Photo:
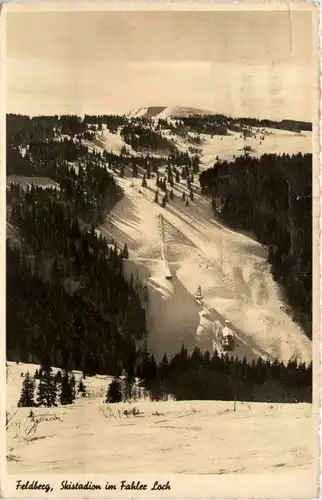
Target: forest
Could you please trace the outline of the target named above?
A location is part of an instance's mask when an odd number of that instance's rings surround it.
[[[232,162],[217,162],[214,167],[201,173],[200,184],[203,192],[211,194],[213,207],[216,216],[229,226],[251,232],[260,242],[268,247],[268,259],[271,265],[274,278],[282,285],[288,302],[292,309],[294,319],[300,323],[308,337],[312,339],[312,154],[291,156],[287,155],[263,155],[260,159],[243,156]]]
[[[12,183],[7,187],[7,221],[19,231],[18,241],[7,239],[6,267],[7,305],[7,360],[41,363],[75,369],[86,369],[95,373],[114,373],[120,369],[130,370],[136,359],[137,343],[146,337],[145,309],[148,298],[146,289],[131,276],[127,278],[123,271],[123,260],[128,257],[127,245],[122,249],[110,244],[95,231],[95,226],[101,222],[107,213],[122,196],[122,192],[105,166],[103,156],[89,151],[82,143],[69,138],[63,138],[57,131],[57,123],[68,133],[80,133],[79,120],[75,117],[36,117],[32,119],[24,117],[8,117],[8,126],[10,137],[8,144],[7,171],[16,175],[46,175],[57,182],[58,186],[44,189],[33,185],[23,188],[18,184]],[[22,142],[26,142],[27,153],[23,156],[21,150]],[[50,128],[55,139],[50,140],[46,136]]]
[[[167,399],[170,395],[177,400],[192,400],[197,399],[212,400],[267,401],[284,403],[303,402],[311,402],[312,394],[312,365],[299,364],[295,361],[291,361],[287,364],[277,361],[271,362],[259,358],[249,364],[246,359],[240,360],[227,355],[220,357],[215,350],[212,356],[207,352],[203,354],[197,346],[191,354],[182,346],[181,351],[169,359],[165,354],[160,362],[156,363],[153,357],[147,351],[143,351],[137,370],[137,376],[142,380],[144,385],[150,392],[152,399],[158,400]]]
[[[203,354],[197,346],[190,355],[182,345],[181,351],[168,359],[166,353],[158,364],[145,348],[141,350],[133,371],[126,374],[118,372],[107,386],[105,399],[105,403],[134,402],[143,393],[154,401],[165,401],[172,397],[176,400],[209,400],[284,403],[312,403],[312,366],[290,361],[286,364],[277,361],[271,362],[259,358],[249,364],[246,359],[240,360],[225,356],[220,358],[215,351],[212,356],[207,352]],[[37,406],[55,406],[75,403],[76,395],[87,398],[86,379],[88,373],[84,372],[76,388],[74,375],[65,369],[62,374],[60,370],[54,375],[50,366],[43,364],[32,378],[28,372],[22,381],[21,395],[18,405],[30,407]],[[36,390],[36,379],[40,380]]]
[[[145,150],[156,151],[164,152],[164,154],[168,154],[176,150],[174,143],[159,133],[150,128],[144,127],[137,125],[129,124],[122,127],[120,134],[124,141],[137,151]]]

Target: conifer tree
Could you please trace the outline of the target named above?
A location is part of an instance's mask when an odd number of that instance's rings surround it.
[[[123,249],[121,253],[121,257],[125,259],[128,259],[129,257],[128,247],[126,241],[123,248]]]
[[[189,200],[187,197],[186,200],[185,206],[188,207],[189,205]]]
[[[108,388],[106,396],[106,403],[117,403],[122,401],[122,395],[121,384],[119,379],[115,377],[112,381]]]
[[[70,378],[71,392],[73,401],[75,400],[76,396],[76,383],[74,374],[72,373]]]
[[[174,198],[174,193],[172,188],[169,195],[170,200],[173,200]]]
[[[142,183],[142,187],[146,188],[147,186],[147,182],[145,174],[143,176]]]
[[[52,368],[49,366],[44,366],[41,368],[42,372],[42,376],[39,383],[37,394],[37,405],[42,406],[48,407],[57,406],[57,401],[56,403],[57,396],[57,392],[56,383],[52,374]]]
[[[86,388],[84,383],[82,379],[81,379],[78,386],[78,389],[82,396],[83,397],[87,396],[86,395]]]
[[[133,163],[132,175],[133,177],[137,177],[138,175],[138,168],[136,164],[137,163]]]
[[[185,201],[186,200],[186,196],[184,190],[182,193],[182,201]]]
[[[180,183],[180,174],[178,170],[175,171],[176,183]]]
[[[70,378],[67,370],[64,370],[61,382],[61,384],[60,403],[63,405],[71,404],[74,402],[73,391]]]
[[[147,285],[144,285],[143,290],[143,296],[142,298],[144,302],[148,302],[149,300],[149,294]]]
[[[155,197],[154,202],[157,203],[158,203],[158,189],[155,193]]]
[[[189,197],[190,195],[190,200],[193,201],[194,199],[194,197],[192,189],[190,189],[190,193]]]
[[[22,384],[22,388],[20,398],[18,403],[18,407],[33,407],[37,405],[35,405],[34,396],[34,382],[28,370],[25,376]]]
[[[124,165],[121,165],[120,170],[120,177],[124,178],[125,173],[125,169]]]

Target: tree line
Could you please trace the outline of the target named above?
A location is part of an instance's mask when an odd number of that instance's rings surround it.
[[[286,365],[282,362],[265,360],[259,358],[250,364],[245,358],[242,360],[225,355],[220,357],[216,351],[212,355],[208,352],[202,353],[197,346],[192,353],[188,353],[183,345],[181,351],[170,358],[165,354],[159,364],[147,351],[143,351],[135,374],[142,380],[145,387],[150,393],[152,399],[161,400],[171,397],[177,400],[192,400],[196,399],[213,400],[268,401],[284,403],[301,402],[312,402],[312,363],[308,365],[294,361],[289,361]]]
[[[76,398],[77,393],[84,397],[86,394],[86,389],[82,379],[76,388],[75,375],[67,370],[63,370],[63,373],[59,370],[54,376],[52,368],[48,365],[43,365],[35,373],[32,378],[28,370],[23,379],[20,397],[18,403],[18,407],[55,407],[59,404],[66,405],[74,403]]]

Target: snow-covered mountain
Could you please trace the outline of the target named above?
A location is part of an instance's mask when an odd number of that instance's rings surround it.
[[[176,106],[153,106],[149,107],[146,107],[133,110],[128,113],[128,116],[133,117],[138,117],[151,118],[153,117],[167,119],[165,118],[181,117],[185,117],[197,115],[202,115],[213,114],[213,111],[212,111],[190,107]]]

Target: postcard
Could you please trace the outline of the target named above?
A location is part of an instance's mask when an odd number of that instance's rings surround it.
[[[6,499],[82,498],[105,499],[315,498],[319,497],[320,451],[320,218],[319,111],[320,107],[319,10],[312,2],[187,2],[182,0],[161,2],[20,2],[3,4],[1,13],[2,205],[2,238],[1,380],[2,416],[1,495]]]

